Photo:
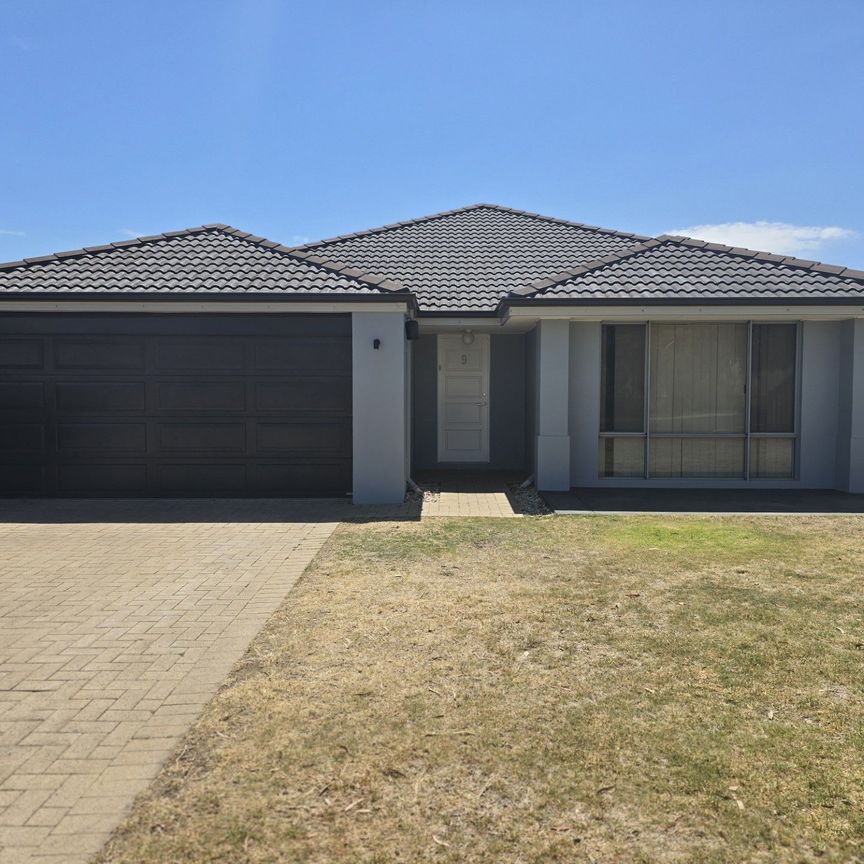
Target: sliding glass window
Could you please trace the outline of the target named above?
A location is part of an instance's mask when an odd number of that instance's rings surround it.
[[[601,414],[600,471],[604,477],[644,477],[645,390],[646,328],[642,324],[630,325],[603,326],[602,339],[601,390],[602,397]]]
[[[797,415],[796,382],[798,332],[795,324],[754,324],[752,328],[750,433],[750,476],[760,478],[787,478],[795,475]]]
[[[794,477],[797,427],[796,410],[797,324],[708,323],[603,325],[602,340],[599,472],[602,477],[692,478],[789,478]]]

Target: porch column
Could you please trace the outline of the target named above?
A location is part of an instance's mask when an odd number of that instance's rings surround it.
[[[540,320],[537,330],[537,425],[535,481],[537,489],[549,491],[567,491],[570,487],[569,385],[570,372],[569,367],[569,322],[565,320]]]
[[[358,504],[395,504],[404,501],[406,486],[407,397],[408,393],[406,346],[403,312],[370,312],[352,313],[353,459],[353,503]],[[376,339],[380,347],[375,348]]]
[[[841,384],[841,417],[848,418],[848,425],[841,426],[841,452],[848,450],[848,478],[846,488],[852,493],[864,493],[864,319],[855,319],[847,322],[848,338],[844,378]]]

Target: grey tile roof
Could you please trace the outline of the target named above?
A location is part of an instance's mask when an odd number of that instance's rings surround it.
[[[395,282],[329,262],[317,255],[303,253],[225,225],[210,225],[18,261],[0,265],[0,298],[28,295],[151,295],[155,293],[172,295],[295,296],[307,298],[337,296],[389,296],[404,289]]]
[[[685,301],[781,301],[806,302],[837,301],[864,302],[864,272],[842,267],[687,238],[664,235],[635,246],[625,251],[537,281],[532,285],[512,292],[510,300],[557,301]]]
[[[612,253],[620,252],[647,238],[632,234],[574,223],[490,204],[478,204],[468,207],[307,244],[299,248],[324,255],[331,260],[353,265],[397,280],[416,295],[421,311],[440,312],[494,312],[500,300],[510,291],[527,286],[539,279]]]
[[[494,314],[503,303],[560,302],[864,302],[864,271],[678,237],[649,238],[564,221],[489,204],[483,204],[292,248],[219,224],[0,264],[0,300],[27,297],[239,297],[377,299],[399,295],[413,304],[415,295],[422,312]]]

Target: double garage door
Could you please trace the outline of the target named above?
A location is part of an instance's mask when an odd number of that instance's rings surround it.
[[[351,488],[351,316],[320,315],[54,314],[0,314],[0,494],[14,496],[254,496],[345,495]]]

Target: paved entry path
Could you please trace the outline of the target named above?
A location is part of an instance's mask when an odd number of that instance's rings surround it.
[[[338,502],[77,502],[8,502],[0,505],[0,862],[84,862],[100,848],[138,793],[144,789],[234,664],[348,510]]]
[[[456,517],[513,517],[519,515],[514,510],[507,493],[507,481],[499,474],[474,474],[453,472],[452,474],[434,475],[421,479],[420,485],[424,490],[422,518],[441,516]]]

